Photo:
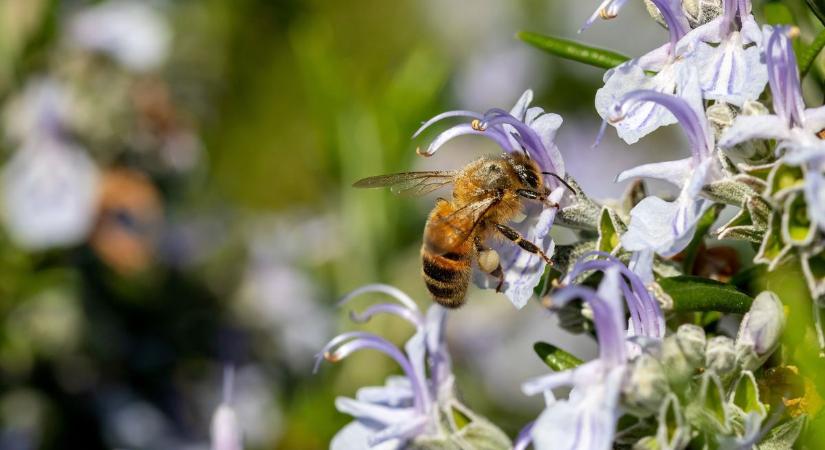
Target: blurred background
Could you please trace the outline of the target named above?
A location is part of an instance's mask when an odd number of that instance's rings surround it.
[[[429,301],[419,275],[420,235],[433,198],[398,198],[387,192],[350,189],[358,178],[397,171],[458,167],[497,148],[478,138],[462,138],[426,161],[414,152],[439,130],[411,139],[421,121],[448,109],[510,108],[526,88],[536,91],[536,104],[565,117],[557,140],[572,174],[594,198],[617,197],[625,187],[613,181],[621,170],[644,162],[686,156],[679,129],[667,128],[629,149],[610,130],[601,146],[591,150],[600,122],[592,103],[604,71],[554,58],[513,39],[516,31],[527,30],[571,37],[636,56],[664,43],[667,34],[647,16],[642,2],[630,2],[619,18],[576,36],[577,29],[597,6],[598,1],[398,0],[295,0],[111,1],[0,0],[0,96],[2,173],[0,191],[0,449],[67,448],[208,449],[210,417],[220,401],[223,367],[236,367],[233,400],[249,449],[323,449],[349,417],[335,411],[334,396],[352,395],[359,386],[379,384],[398,369],[388,358],[366,352],[312,374],[313,356],[335,333],[356,328],[334,304],[348,291],[366,283],[383,282],[399,286],[425,306]],[[532,351],[533,341],[571,339],[578,356],[594,355],[596,346],[589,339],[568,336],[534,303],[517,312],[503,296],[472,289],[468,305],[451,316],[448,333],[461,393],[467,405],[497,423],[512,436],[541,410],[541,399],[523,397],[518,388],[523,380],[546,371]],[[360,325],[402,344],[413,332],[391,319]],[[351,304],[358,309],[371,299],[366,297]],[[554,229],[561,243],[571,238]]]

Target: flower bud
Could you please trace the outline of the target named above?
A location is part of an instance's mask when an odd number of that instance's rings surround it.
[[[724,13],[723,0],[681,0],[681,9],[685,16],[691,28],[696,28],[709,22]],[[665,23],[661,13],[650,0],[645,0],[648,12],[652,18],[665,27]]]
[[[715,372],[720,378],[725,385],[734,373],[736,368],[736,354],[734,348],[734,341],[730,338],[726,336],[715,336],[709,340],[706,347],[705,362],[705,366],[706,370]]]
[[[724,131],[726,129],[732,124],[736,116],[735,112],[730,105],[723,103],[715,103],[707,108],[706,113],[707,118],[717,140],[718,140]]]
[[[741,323],[735,344],[737,359],[743,370],[755,370],[768,358],[778,345],[785,322],[785,318],[783,306],[777,295],[770,291],[763,291],[755,299],[750,310],[744,317]]]
[[[669,336],[664,340],[662,348],[662,362],[671,384],[682,384],[688,381],[705,359],[706,336],[703,329],[695,325],[682,324],[674,335]]]
[[[623,404],[633,413],[640,416],[645,416],[658,411],[663,399],[669,391],[668,381],[662,366],[656,358],[648,354],[642,354],[633,361],[629,374],[622,388],[623,398]]]

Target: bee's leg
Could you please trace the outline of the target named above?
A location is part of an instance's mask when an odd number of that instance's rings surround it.
[[[496,292],[501,292],[504,280],[504,274],[500,262],[499,253],[495,250],[484,246],[480,240],[476,237],[475,244],[477,255],[477,262],[480,269],[485,272],[498,279],[498,283],[496,288]]]
[[[543,193],[537,191],[526,189],[517,189],[516,191],[517,195],[527,199],[536,200],[540,201],[550,207],[559,208],[560,205],[557,203],[548,201],[547,195]]]
[[[518,231],[506,225],[500,224],[496,224],[496,228],[503,236],[512,241],[526,251],[537,254],[544,259],[547,264],[552,264],[550,258],[536,245],[528,240],[524,239]]]

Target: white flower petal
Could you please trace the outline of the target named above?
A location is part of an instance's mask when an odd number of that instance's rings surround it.
[[[789,131],[787,125],[777,115],[760,115],[750,116],[740,115],[735,120],[733,124],[724,132],[719,141],[719,146],[723,148],[729,148],[741,143],[752,140],[763,139],[783,139],[789,137]]]
[[[168,25],[162,15],[151,7],[148,2],[124,0],[112,0],[89,8],[73,17],[69,26],[69,37],[73,44],[84,49],[106,53],[129,69],[140,71],[153,70],[164,62],[169,52],[172,36]]]
[[[698,43],[696,54],[696,67],[701,68],[700,73],[701,83],[705,98],[721,101],[739,106],[749,100],[756,100],[763,91],[768,80],[767,68],[761,57],[760,49],[754,45],[744,49],[744,42],[739,32],[734,31],[718,45],[712,46],[702,42]]]
[[[578,386],[571,391],[569,400],[556,401],[547,407],[537,420],[532,432],[533,442],[535,450],[608,450],[612,448],[616,425],[619,416],[618,399],[623,373],[623,366],[610,371],[601,382]]]
[[[403,422],[395,423],[375,433],[368,438],[368,442],[371,448],[375,448],[375,446],[385,442],[406,441],[423,432],[427,425],[429,418],[426,416],[417,416],[409,420]]]
[[[621,237],[622,247],[629,251],[652,250],[665,257],[673,256],[684,248],[691,240],[696,223],[706,209],[711,206],[711,202],[700,198],[669,202],[653,196],[644,199],[631,210],[631,220],[626,233]]]
[[[671,183],[679,188],[683,186],[693,173],[694,162],[692,156],[684,159],[664,162],[645,164],[626,170],[620,173],[616,181],[621,182],[629,179],[638,178],[647,178],[656,179]]]
[[[511,115],[520,120],[524,120],[526,111],[527,111],[529,106],[533,99],[533,91],[528,88],[522,95],[510,111]]]
[[[73,245],[85,239],[92,227],[96,213],[99,175],[95,164],[83,149],[47,138],[43,141],[33,142],[18,150],[4,169],[2,175],[4,218],[12,239],[20,246],[32,250]]]
[[[345,397],[337,397],[335,400],[336,409],[357,419],[373,422],[382,428],[390,424],[408,420],[414,416],[415,412],[413,408],[396,408],[364,402]]]
[[[384,386],[369,386],[358,389],[356,395],[356,399],[361,402],[384,405],[391,407],[411,407],[413,400],[413,392],[409,381],[406,377],[400,376],[389,376]]]
[[[368,443],[369,438],[376,430],[370,428],[358,421],[353,421],[340,430],[339,430],[330,443],[330,450],[399,450],[403,448],[403,442],[399,440],[394,440],[386,441],[371,448]]]
[[[614,106],[626,93],[641,89],[649,89],[672,94],[676,89],[678,74],[672,66],[668,66],[660,72],[652,77],[645,74],[644,70],[637,64],[630,62],[617,67],[606,81],[604,86],[597,91],[595,98],[595,104],[598,114],[615,127],[620,138],[629,144],[635,143],[642,137],[660,127],[676,123],[676,119],[666,108],[651,102],[644,102],[634,107],[618,120],[614,116]]]

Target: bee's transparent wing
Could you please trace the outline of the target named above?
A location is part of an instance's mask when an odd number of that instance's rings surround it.
[[[368,188],[389,187],[392,192],[400,195],[411,196],[421,196],[429,193],[449,184],[453,183],[456,171],[423,171],[421,172],[407,172],[363,178],[352,185],[357,188]]]
[[[490,196],[488,198],[467,204],[457,209],[448,215],[440,217],[432,222],[429,226],[445,226],[449,227],[452,233],[458,237],[455,241],[456,247],[463,243],[473,235],[477,226],[485,217],[488,211],[500,202],[499,196]]]

